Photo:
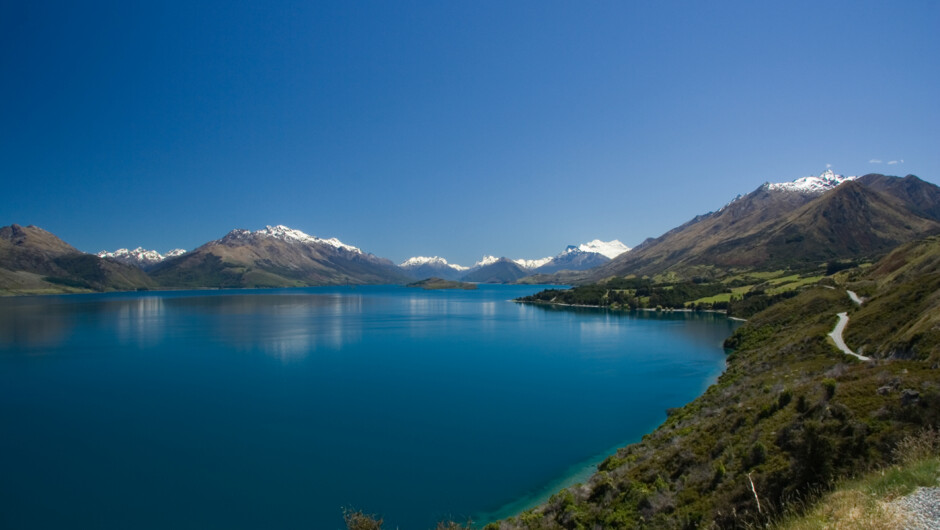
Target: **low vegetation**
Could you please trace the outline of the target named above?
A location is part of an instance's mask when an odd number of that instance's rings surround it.
[[[407,287],[420,288],[427,290],[456,289],[469,290],[473,290],[477,289],[477,285],[473,283],[447,280],[435,277],[430,278],[408,284]]]

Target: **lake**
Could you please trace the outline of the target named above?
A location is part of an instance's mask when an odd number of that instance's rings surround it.
[[[583,479],[608,452],[642,437],[665,419],[665,409],[683,405],[701,394],[725,368],[722,342],[738,324],[714,313],[613,312],[599,309],[543,307],[513,303],[509,300],[541,290],[542,286],[482,286],[476,291],[425,291],[394,286],[103,294],[0,299],[0,528],[342,528],[343,506],[383,515],[387,528],[427,529],[441,519],[485,521],[527,508],[568,483]]]

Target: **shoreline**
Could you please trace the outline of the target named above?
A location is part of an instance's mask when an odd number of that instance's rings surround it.
[[[620,449],[640,442],[648,435],[660,428],[668,418],[668,414],[666,418],[647,429],[636,439],[624,442],[568,467],[566,471],[557,478],[550,481],[545,485],[529,491],[519,498],[506,503],[494,510],[475,514],[471,517],[472,528],[479,529],[491,523],[518,516],[547,502],[555,494],[585,482],[598,472],[597,466],[611,456],[615,456]],[[708,312],[728,315],[724,310],[661,310],[646,308],[631,310],[616,310],[605,306],[531,302],[513,299],[509,301],[522,304],[545,305],[606,309],[614,311],[639,311],[664,312],[671,311],[692,313],[697,312]],[[717,376],[703,388],[700,394],[681,406],[686,406],[702,396],[716,383],[718,378],[727,371],[727,361],[725,366]],[[731,320],[746,322],[746,319],[735,317],[726,317]]]
[[[527,301],[516,299],[510,300],[515,303],[537,305],[567,307],[590,308],[605,309],[611,311],[619,311],[624,312],[633,311],[656,312],[664,313],[669,312],[696,313],[711,313],[722,314],[733,320],[744,322],[747,319],[727,315],[727,310],[704,309],[676,308],[637,308],[633,309],[613,308],[609,306],[582,304],[569,304],[552,302]]]
[[[621,443],[581,461],[567,467],[564,472],[544,485],[525,492],[522,496],[506,503],[491,511],[474,514],[472,518],[474,528],[481,528],[488,524],[519,515],[548,501],[553,495],[587,480],[597,472],[597,466],[610,456],[616,454],[619,449],[639,442],[647,433],[657,429],[661,422],[634,440]]]

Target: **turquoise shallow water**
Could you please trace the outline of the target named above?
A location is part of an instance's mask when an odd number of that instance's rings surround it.
[[[526,507],[574,476],[583,476],[605,451],[640,438],[665,418],[665,409],[684,404],[700,394],[725,367],[721,343],[737,324],[716,314],[617,313],[587,309],[552,309],[511,303],[507,300],[537,291],[539,286],[482,286],[476,291],[425,291],[383,285],[379,287],[91,295],[2,299],[0,308],[0,528],[342,528],[341,507],[350,506],[383,515],[388,528],[429,528],[442,517],[485,519]]]

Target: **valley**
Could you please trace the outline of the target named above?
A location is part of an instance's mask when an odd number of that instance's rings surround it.
[[[794,511],[793,498],[808,507],[832,481],[893,464],[898,443],[940,423],[940,384],[936,369],[940,354],[940,190],[912,175],[902,178],[877,175],[843,179],[828,173],[783,184],[765,184],[753,191],[631,249],[597,253],[598,245],[571,246],[555,257],[532,260],[486,257],[471,268],[455,265],[442,258],[413,257],[399,265],[333,238],[323,239],[280,225],[254,231],[236,229],[191,251],[155,255],[141,249],[100,256],[83,253],[39,227],[12,225],[0,229],[0,292],[7,295],[192,289],[267,288],[385,284],[456,290],[492,283],[574,285],[527,294],[516,301],[543,307],[591,306],[613,314],[716,311],[747,321],[724,342],[729,352],[726,370],[703,395],[681,407],[670,408],[665,422],[637,443],[622,448],[601,463],[592,477],[511,518],[488,522],[487,529],[715,527],[728,528],[765,525]],[[359,512],[355,524],[377,521]]]

